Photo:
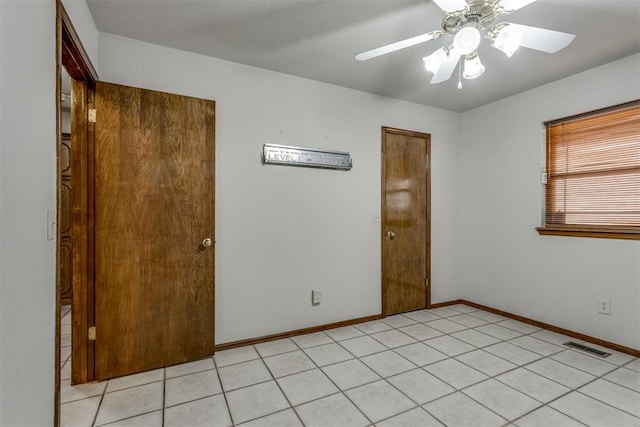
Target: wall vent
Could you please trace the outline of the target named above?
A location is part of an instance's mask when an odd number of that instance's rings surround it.
[[[605,358],[611,355],[612,354],[595,348],[589,347],[585,345],[571,341],[564,343],[564,347],[565,346],[580,350],[596,355],[600,357]]]

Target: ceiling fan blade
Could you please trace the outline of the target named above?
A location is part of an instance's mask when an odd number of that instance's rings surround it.
[[[445,12],[449,12],[460,11],[466,9],[468,5],[465,0],[433,0],[434,3]]]
[[[444,33],[441,31],[433,31],[428,33],[417,36],[396,42],[374,49],[360,53],[355,56],[355,60],[363,61],[387,54],[399,50],[422,43],[432,40],[439,37]]]
[[[537,0],[501,0],[500,3],[504,10],[508,13],[515,11],[528,5],[536,1]]]
[[[554,53],[569,45],[576,35],[541,28],[509,23],[509,28],[522,32],[523,36],[521,41],[520,46],[542,51],[549,53]]]
[[[441,66],[433,77],[430,82],[432,84],[436,84],[448,80],[451,76],[461,56],[459,52],[454,49],[449,51],[449,57]]]

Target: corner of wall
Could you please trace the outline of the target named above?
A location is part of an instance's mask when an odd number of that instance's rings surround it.
[[[632,348],[640,348],[640,269],[638,261],[638,242],[620,240],[548,236],[539,236],[535,230],[540,224],[541,201],[540,167],[544,158],[540,143],[540,128],[544,121],[581,113],[640,98],[640,86],[630,87],[628,81],[639,81],[639,53],[612,62],[463,113],[461,124],[461,298]],[[608,297],[617,310],[610,318],[596,312],[597,298]]]
[[[0,217],[0,389],[0,425],[52,425],[54,415],[55,365],[55,241],[46,240],[46,212],[56,204],[56,142],[55,2],[48,0],[32,1],[0,1],[0,48],[1,52],[0,99],[0,137],[2,141],[0,156],[0,192],[2,207]]]

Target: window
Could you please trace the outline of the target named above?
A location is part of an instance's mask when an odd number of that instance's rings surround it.
[[[546,123],[546,176],[544,226],[537,229],[540,234],[545,234],[634,239],[640,240],[640,100],[618,106]]]

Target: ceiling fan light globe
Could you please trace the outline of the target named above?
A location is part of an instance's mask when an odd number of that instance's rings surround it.
[[[478,29],[472,26],[468,26],[463,28],[457,32],[454,38],[453,44],[454,48],[458,51],[463,55],[467,55],[476,50],[480,43],[481,39],[481,35]]]
[[[447,54],[444,48],[440,48],[428,56],[423,58],[424,64],[426,70],[434,74],[436,74],[439,69],[442,65],[448,58]]]
[[[466,79],[473,79],[478,77],[484,73],[485,69],[484,65],[481,62],[479,57],[477,53],[469,55],[465,58],[463,77]]]
[[[509,26],[505,26],[505,27],[501,29],[493,41],[491,45],[505,53],[507,57],[511,57],[520,46],[523,36],[523,32],[515,29]]]

